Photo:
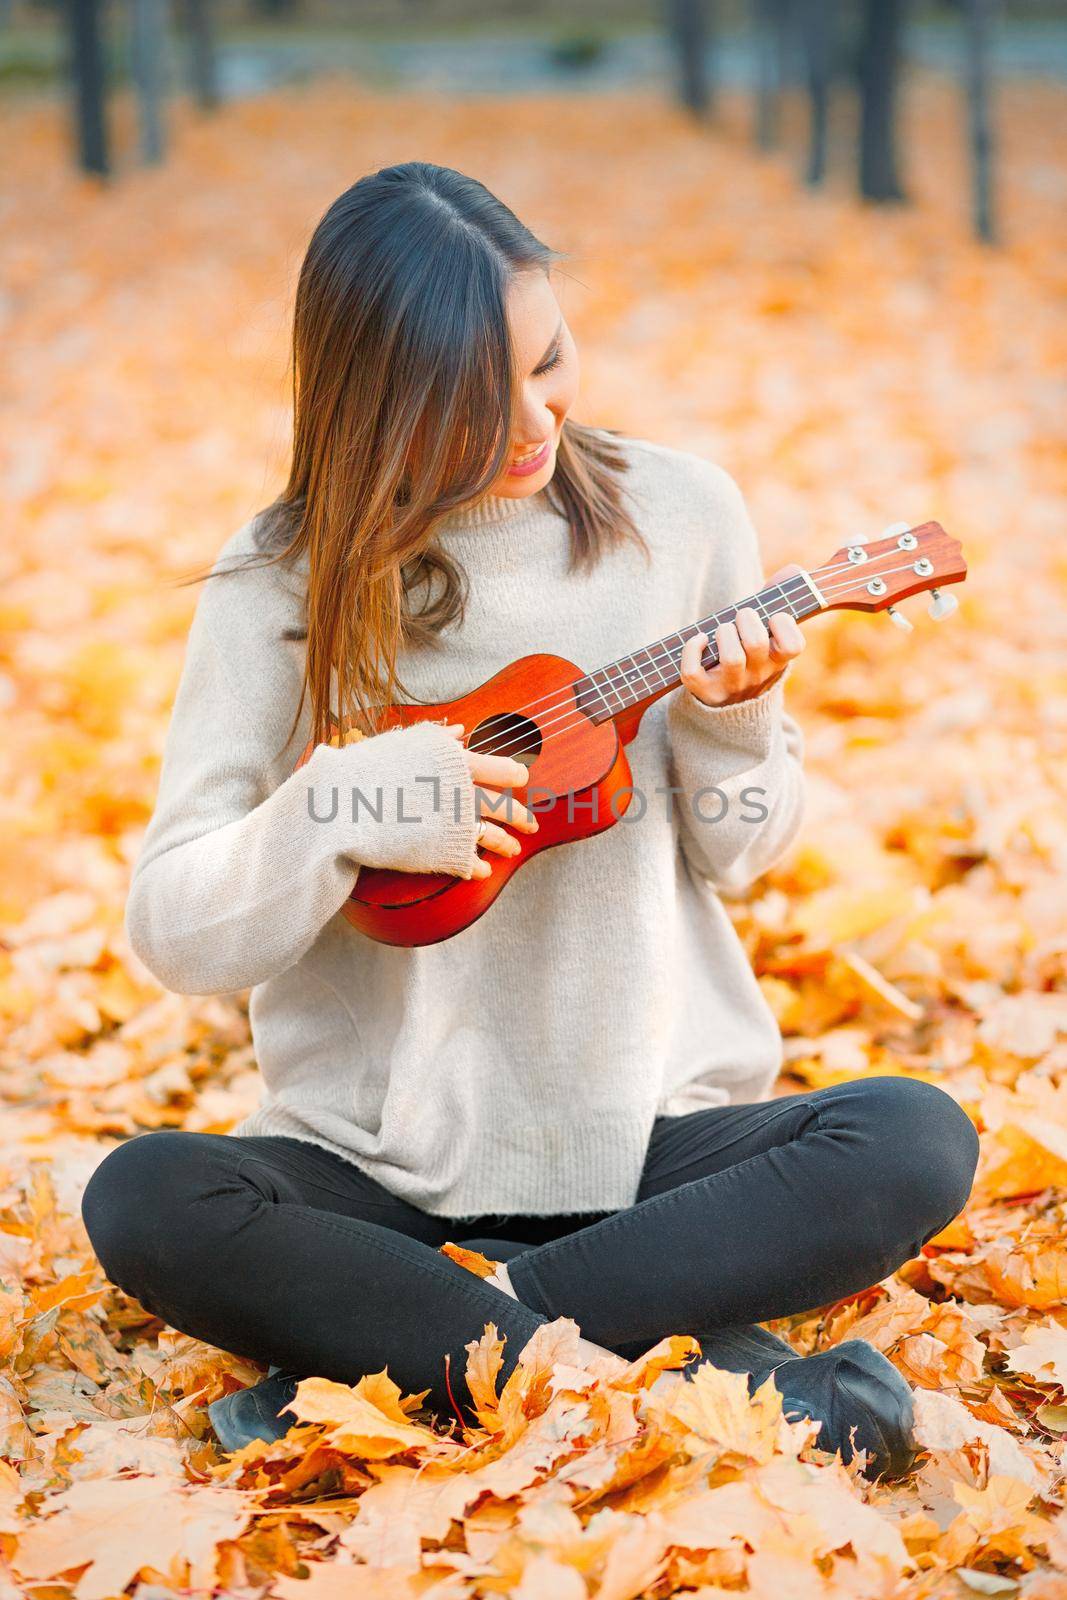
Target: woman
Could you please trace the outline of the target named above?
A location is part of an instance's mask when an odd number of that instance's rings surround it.
[[[211,1407],[224,1446],[284,1431],[296,1376],[313,1373],[348,1382],[387,1365],[395,1381],[447,1412],[446,1361],[461,1405],[466,1344],[493,1321],[505,1338],[504,1376],[545,1319],[575,1318],[591,1355],[631,1359],[668,1332],[690,1332],[713,1362],[779,1384],[789,1413],[820,1418],[824,1447],[867,1450],[871,1472],[898,1471],[910,1461],[910,1392],[891,1363],[861,1340],[804,1360],[755,1324],[847,1296],[893,1271],[965,1205],[977,1155],[973,1126],[949,1096],[921,1082],[884,1078],[768,1101],[781,1058],[780,1036],[717,892],[744,888],[779,857],[800,826],[801,736],[782,706],[782,677],[804,643],[794,621],[745,609],[716,635],[720,665],[703,667],[704,634],[693,631],[682,656],[682,685],[650,706],[629,749],[636,799],[617,826],[575,848],[548,850],[522,869],[487,914],[458,936],[417,950],[385,946],[356,933],[340,913],[362,865],[485,877],[537,821],[522,762],[468,750],[459,727],[427,722],[377,732],[376,705],[455,700],[520,655],[545,650],[594,669],[760,588],[758,546],[739,491],[724,470],[687,453],[576,424],[577,354],[551,282],[555,255],[477,182],[449,169],[412,162],[362,178],[330,207],[314,233],[299,280],[294,327],[295,443],[285,493],[227,543],[198,602],[165,750],[158,800],[133,877],[126,922],[132,947],[165,986],[190,994],[251,990],[250,1017],[266,1094],[233,1135],[146,1133],[111,1151],[87,1186],[83,1218],[106,1272],[151,1311],[186,1333],[273,1366],[265,1382]],[[438,1251],[453,1239],[505,1263],[483,1281]],[[331,710],[365,737],[330,745]],[[348,807],[350,790],[387,803]]]

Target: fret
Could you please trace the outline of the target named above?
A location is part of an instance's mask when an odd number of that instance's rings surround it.
[[[822,609],[824,602],[812,578],[803,571],[658,640],[587,675],[575,684],[577,707],[597,724],[657,696],[665,689],[680,684],[680,663],[683,643],[700,630],[709,636],[700,660],[706,669],[719,663],[714,638],[716,628],[736,619],[739,609],[754,608],[765,622],[775,613],[787,613],[800,620]]]
[[[604,704],[608,711],[609,715],[613,713],[613,708],[611,707],[603,690],[599,685],[593,685],[594,689],[600,696],[604,703]]]
[[[645,657],[651,670],[660,677],[661,683],[666,681],[662,673],[662,669],[653,658],[651,652],[655,646],[645,648],[637,654]],[[641,665],[640,670],[643,679],[647,676],[645,667]]]

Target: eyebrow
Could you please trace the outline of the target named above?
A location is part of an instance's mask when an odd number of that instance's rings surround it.
[[[563,317],[561,316],[558,326],[549,345],[536,365],[535,371],[545,363],[554,349],[560,338],[563,326]]]

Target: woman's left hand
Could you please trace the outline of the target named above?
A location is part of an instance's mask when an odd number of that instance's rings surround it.
[[[714,633],[720,662],[709,670],[702,667],[701,658],[709,637],[703,632],[691,636],[684,644],[680,660],[681,682],[697,699],[710,706],[722,707],[754,698],[772,685],[784,672],[790,661],[802,652],[806,642],[796,619],[784,612],[770,615],[768,628],[755,608],[745,607],[738,612],[735,621],[721,626]],[[769,588],[802,570],[793,564],[778,570],[766,583]]]

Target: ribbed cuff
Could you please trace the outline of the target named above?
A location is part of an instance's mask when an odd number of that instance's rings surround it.
[[[470,878],[477,858],[476,839],[479,820],[476,792],[464,744],[435,723],[413,724],[400,732],[410,736],[419,735],[423,765],[417,776],[423,778],[433,775],[439,779],[440,815],[434,819],[441,825],[434,848],[439,864],[436,870],[445,871],[466,879]]]
[[[727,740],[732,745],[745,747],[761,760],[769,754],[775,731],[782,715],[784,686],[791,670],[790,662],[781,676],[756,697],[726,705],[710,705],[700,700],[685,687],[672,697],[668,709],[670,727],[682,733],[691,732],[704,737],[709,735]]]
[[[317,819],[327,819],[320,825],[324,850],[344,855],[357,864],[398,870],[441,872],[469,879],[476,859],[477,795],[464,747],[438,723],[421,722],[391,729],[340,749],[320,744],[302,770]]]

